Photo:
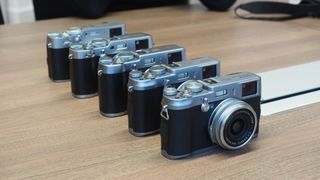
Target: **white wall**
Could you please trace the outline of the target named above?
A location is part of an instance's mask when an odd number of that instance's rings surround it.
[[[7,24],[11,24],[25,22],[30,22],[35,21],[35,16],[34,11],[33,4],[32,0],[0,0],[1,9],[3,14],[4,22]]]

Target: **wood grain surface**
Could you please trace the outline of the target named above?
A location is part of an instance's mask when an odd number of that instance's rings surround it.
[[[160,154],[160,136],[156,135],[143,138],[132,137],[127,131],[127,116],[110,119],[100,116],[98,109],[98,98],[79,100],[72,97],[70,91],[70,83],[54,83],[48,80],[45,47],[45,40],[47,31],[61,31],[71,26],[97,23],[107,21],[120,21],[127,24],[128,32],[145,32],[153,35],[156,45],[177,44],[186,47],[188,58],[203,56],[212,56],[221,60],[223,74],[239,71],[261,72],[320,59],[320,21],[316,19],[304,19],[282,22],[249,21],[236,18],[232,12],[220,13],[207,11],[199,3],[191,6],[181,6],[112,13],[98,20],[86,20],[74,18],[65,18],[24,24],[0,26],[0,179],[166,179],[320,179],[320,104],[315,104],[262,118],[259,137],[240,151],[225,151],[218,149],[208,154],[199,157],[173,161],[163,158]],[[298,84],[302,79],[294,79]]]

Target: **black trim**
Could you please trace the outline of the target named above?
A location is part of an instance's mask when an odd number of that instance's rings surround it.
[[[312,89],[299,92],[287,95],[282,96],[275,98],[267,100],[261,101],[261,104],[263,104],[276,101],[292,97],[297,96],[304,94],[310,93],[313,92],[320,90],[320,87]]]
[[[0,7],[0,24],[4,24],[3,15],[2,14],[1,5]]]

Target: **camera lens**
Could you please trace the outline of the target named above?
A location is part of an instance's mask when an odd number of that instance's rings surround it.
[[[209,123],[209,133],[212,141],[218,144],[223,148],[232,150],[234,149],[238,149],[246,145],[252,138],[256,130],[257,126],[257,120],[255,112],[250,105],[245,102],[235,99],[231,98],[225,100],[218,105],[211,116]]]
[[[231,127],[231,131],[232,135],[236,135],[241,133],[239,132],[242,132],[244,128],[244,121],[241,119],[237,119],[232,123]]]
[[[241,109],[237,111],[236,111],[230,115],[226,122],[224,130],[224,138],[227,144],[231,146],[238,146],[242,144],[247,141],[248,138],[250,138],[251,134],[254,133],[253,130],[255,125],[254,118],[251,112],[246,109]]]

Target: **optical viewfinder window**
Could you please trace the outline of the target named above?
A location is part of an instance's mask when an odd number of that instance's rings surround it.
[[[255,81],[251,82],[250,82],[242,84],[242,95],[243,97],[256,94],[257,92],[257,82]]]

